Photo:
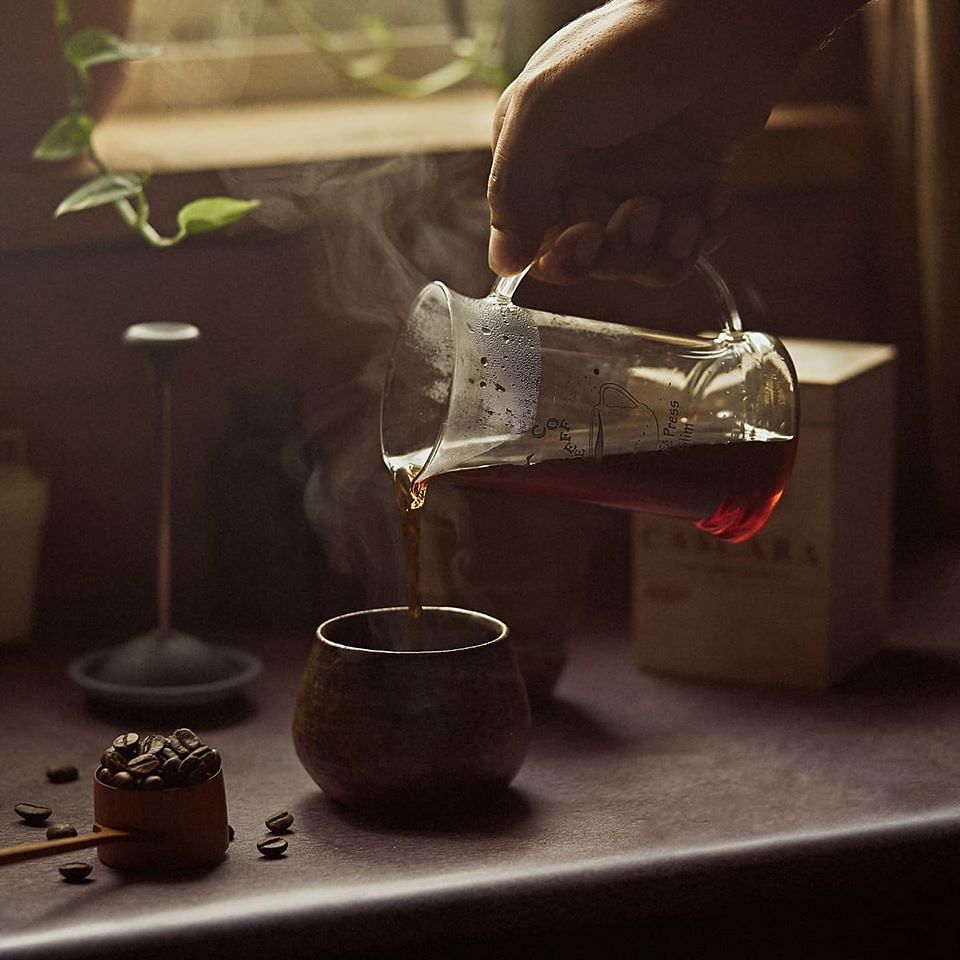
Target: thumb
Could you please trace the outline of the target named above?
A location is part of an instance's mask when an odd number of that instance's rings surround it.
[[[513,94],[508,87],[498,106],[495,124],[493,157],[487,192],[491,225],[488,258],[491,269],[499,275],[518,273],[535,259],[548,229],[560,221],[562,208],[558,190],[558,175],[565,158],[565,147],[551,131],[551,125],[538,122],[524,106],[524,97]]]

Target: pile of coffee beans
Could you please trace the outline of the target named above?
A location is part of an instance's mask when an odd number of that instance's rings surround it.
[[[102,783],[119,788],[151,790],[192,785],[216,776],[221,767],[221,758],[217,750],[204,743],[198,735],[188,728],[182,727],[167,735],[153,734],[141,736],[134,732],[122,734],[104,751],[96,777]]]

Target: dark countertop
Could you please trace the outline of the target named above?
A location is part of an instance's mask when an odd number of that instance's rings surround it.
[[[91,851],[8,866],[0,871],[0,956],[37,957],[264,956],[410,955],[516,954],[635,956],[642,947],[682,956],[733,938],[765,955],[852,955],[870,939],[870,955],[952,956],[957,949],[956,900],[944,882],[960,864],[960,545],[951,545],[915,558],[900,569],[890,647],[851,679],[824,693],[714,684],[645,675],[634,669],[625,630],[603,630],[576,643],[553,704],[535,715],[532,749],[502,808],[415,825],[368,822],[329,803],[299,766],[288,731],[309,634],[252,642],[267,669],[250,691],[250,709],[227,719],[184,717],[223,754],[230,820],[238,835],[224,864],[204,872],[147,878],[123,876],[97,863]],[[22,799],[45,803],[82,829],[92,821],[91,783],[48,784],[46,766],[69,761],[92,771],[105,744],[124,729],[165,730],[170,721],[136,723],[90,713],[58,660],[36,649],[0,658],[3,727],[0,784],[0,845],[43,837],[17,820],[11,808]],[[265,815],[286,807],[297,817],[287,858],[266,862],[256,853]],[[79,857],[96,863],[90,883],[62,883],[56,864]]]

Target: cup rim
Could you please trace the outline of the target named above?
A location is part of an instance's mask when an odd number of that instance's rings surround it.
[[[377,650],[366,647],[359,647],[341,643],[324,636],[323,631],[332,624],[339,622],[373,614],[393,614],[410,609],[405,604],[352,611],[329,618],[321,623],[315,632],[316,640],[330,647],[363,654],[397,656],[421,656],[460,653],[470,650],[479,650],[504,641],[509,636],[509,628],[502,620],[482,612],[454,606],[440,605],[423,605],[422,610],[466,615],[491,627],[496,631],[496,635],[483,642],[466,646],[447,647],[431,650]]]

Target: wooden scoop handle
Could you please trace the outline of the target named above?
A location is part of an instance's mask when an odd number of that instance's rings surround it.
[[[94,832],[75,836],[0,847],[0,866],[76,850],[124,840],[135,839],[139,836],[122,830],[104,826],[99,828]]]

